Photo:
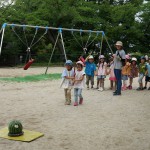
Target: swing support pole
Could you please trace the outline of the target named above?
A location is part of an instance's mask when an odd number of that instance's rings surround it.
[[[104,33],[104,37],[110,50],[113,55],[113,51],[111,47],[105,34]]]
[[[53,54],[55,50],[58,40],[58,39],[60,35],[60,33],[58,33],[54,46],[51,54],[50,57],[48,64],[46,69],[45,74],[46,75],[50,64],[52,59]]]
[[[65,48],[63,38],[62,33],[62,29],[59,29],[61,40],[64,52],[65,58],[66,61],[67,59]]]
[[[104,36],[102,33],[102,36],[100,48],[100,56],[102,51],[103,46],[103,42]]]
[[[0,46],[0,56],[1,54],[1,53],[3,42],[5,30],[6,24],[3,24],[1,31],[2,31],[2,34]]]

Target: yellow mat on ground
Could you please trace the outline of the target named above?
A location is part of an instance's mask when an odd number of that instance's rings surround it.
[[[25,129],[23,130],[24,134],[24,135],[17,137],[9,137],[8,134],[9,130],[8,132],[8,127],[1,129],[0,132],[0,138],[3,138],[11,140],[20,141],[26,142],[30,142],[34,140],[43,136],[44,136],[44,134],[39,132],[37,132],[26,130]]]

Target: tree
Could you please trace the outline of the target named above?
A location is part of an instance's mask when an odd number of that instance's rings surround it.
[[[0,22],[6,22],[23,24],[27,24],[49,26],[60,27],[73,28],[95,30],[102,30],[105,32],[112,47],[117,40],[122,40],[124,44],[125,49],[129,52],[134,51],[142,51],[142,49],[149,50],[149,9],[150,11],[149,2],[143,5],[143,0],[94,0],[80,0],[76,1],[72,0],[43,0],[45,1],[37,0],[15,0],[14,4],[8,7],[6,6],[1,9],[7,10],[0,19]],[[82,50],[77,43],[73,42],[75,41],[72,36],[69,32],[64,32],[64,39],[66,48],[68,54],[73,55],[78,55],[82,53]],[[42,40],[40,44],[35,47],[33,51],[35,54],[41,52],[41,45],[43,46],[43,50],[46,49],[46,45],[50,43],[54,44],[57,35],[57,31],[53,30],[49,30],[47,36]],[[27,29],[29,42],[31,41],[34,34],[35,29]],[[56,51],[59,53],[63,53],[61,41],[59,41],[57,45],[58,50]],[[85,43],[88,38],[88,34],[83,34],[83,42]],[[17,33],[23,38],[22,29],[17,29]],[[25,47],[19,44],[15,46],[19,49],[25,49]],[[107,48],[104,41],[103,48],[103,54]],[[12,36],[14,42],[17,43],[17,38],[14,36]],[[76,36],[80,41],[80,34],[76,32]],[[99,37],[96,41],[97,43],[102,39]],[[9,32],[5,39],[9,39]],[[139,17],[141,21],[137,21],[137,16]],[[39,37],[42,33],[42,31],[39,31]],[[90,50],[94,48],[91,44]],[[10,43],[5,40],[5,44]],[[17,50],[16,54],[20,52]],[[50,49],[46,52],[49,53]],[[79,51],[75,50],[79,49]]]

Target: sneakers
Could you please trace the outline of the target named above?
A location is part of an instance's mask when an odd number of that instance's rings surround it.
[[[147,87],[143,87],[143,90],[147,89]]]
[[[150,87],[147,89],[150,90]]]
[[[88,91],[90,89],[88,85],[87,88]],[[91,86],[91,90],[92,89],[95,87]]]
[[[132,90],[132,86],[131,85],[127,88],[130,90]]]
[[[105,90],[101,87],[97,90],[100,91],[101,91],[101,92]]]
[[[83,98],[80,98],[79,104],[83,104]]]
[[[131,85],[127,86],[127,89],[131,88],[130,87],[130,86]]]
[[[74,106],[78,106],[78,102],[76,102],[75,101]]]
[[[125,90],[124,86],[120,89],[123,91]]]
[[[130,84],[127,88],[127,89],[132,90],[132,86]]]
[[[120,96],[122,94],[117,92],[112,95],[114,96]]]
[[[135,90],[140,91],[144,89],[140,87],[139,87]]]
[[[117,90],[113,92],[113,94],[118,92],[117,91]]]
[[[122,91],[127,90],[127,88],[128,87],[124,86],[122,87]]]
[[[71,100],[66,100],[65,105],[70,105],[71,104]]]

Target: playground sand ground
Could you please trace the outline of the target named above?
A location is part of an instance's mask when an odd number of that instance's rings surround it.
[[[109,86],[109,82],[107,78],[105,84],[106,89],[103,93],[96,90],[83,90],[84,102],[83,106],[74,107],[73,105],[69,106],[64,106],[64,96],[63,89],[58,88],[61,80],[45,81],[25,83],[7,82],[0,82],[0,128],[7,126],[8,122],[13,119],[17,119],[22,121],[24,128],[44,133],[44,136],[34,141],[29,143],[0,139],[0,150],[150,150],[150,91],[146,90],[137,92],[135,89],[138,87],[137,80],[133,84],[134,89],[130,91],[123,91],[122,96],[114,97],[112,95],[112,91],[108,90]],[[16,68],[0,68],[0,77],[21,76],[45,73],[45,68],[31,68],[26,71]],[[58,73],[62,72],[63,68],[50,68],[48,73]]]

